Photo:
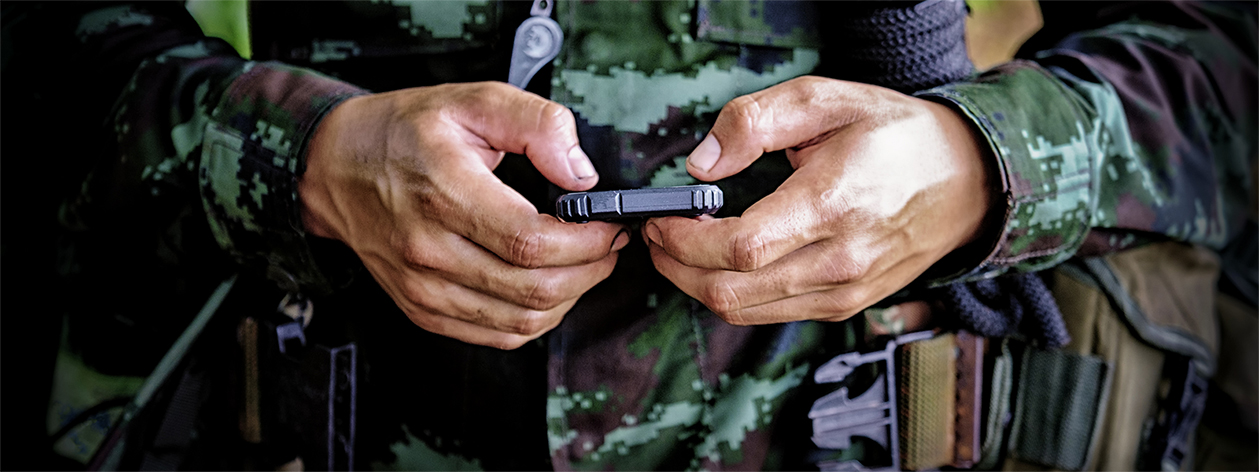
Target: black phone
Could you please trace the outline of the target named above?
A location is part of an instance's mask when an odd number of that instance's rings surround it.
[[[724,200],[722,189],[714,185],[691,185],[686,186],[570,193],[560,196],[556,203],[557,215],[562,221],[580,223],[621,219],[666,216],[682,216],[691,217],[714,213],[722,207]]]

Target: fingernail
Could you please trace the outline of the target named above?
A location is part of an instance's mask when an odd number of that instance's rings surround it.
[[[581,150],[580,146],[574,146],[570,151],[568,155],[570,170],[575,177],[579,180],[585,180],[596,176],[596,172],[587,155]]]
[[[630,236],[627,230],[622,230],[618,233],[613,242],[611,248],[612,251],[618,251],[624,248],[628,244],[630,240]]]
[[[649,223],[645,226],[645,232],[649,240],[654,244],[658,246],[662,246],[661,242],[662,240],[661,232],[655,224]]]
[[[698,169],[706,172],[711,169],[721,155],[721,149],[720,145],[713,135],[709,134],[688,157],[687,161],[689,165]]]

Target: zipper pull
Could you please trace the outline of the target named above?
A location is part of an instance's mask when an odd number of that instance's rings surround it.
[[[516,31],[512,52],[508,83],[523,90],[534,75],[548,62],[557,56],[563,40],[563,34],[557,22],[550,18],[554,0],[534,0],[531,10],[531,17],[523,22]]]

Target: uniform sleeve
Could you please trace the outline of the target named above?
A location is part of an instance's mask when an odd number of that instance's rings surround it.
[[[977,266],[931,283],[936,285],[994,277],[1007,272],[1029,272],[1048,268],[1076,255],[1101,254],[1156,240],[1178,240],[1221,248],[1241,230],[1255,193],[1250,173],[1256,159],[1256,108],[1255,17],[1177,4],[1183,13],[1174,24],[1156,23],[1138,16],[1095,30],[1076,33],[1032,59],[1003,64],[971,80],[920,92],[919,97],[949,102],[974,122],[998,161],[1006,211],[987,257]]]
[[[320,119],[341,101],[366,91],[312,71],[272,62],[252,62],[241,59],[225,41],[204,37],[182,7],[172,10],[160,4],[117,5],[92,11],[81,18],[75,33],[83,45],[94,45],[83,62],[102,64],[97,69],[117,69],[130,76],[105,120],[117,141],[117,159],[108,176],[109,185],[200,201],[216,243],[246,268],[264,273],[286,290],[326,291],[330,284],[316,263],[301,221],[297,182],[304,170],[306,146]],[[167,38],[162,48],[152,48],[153,38]]]

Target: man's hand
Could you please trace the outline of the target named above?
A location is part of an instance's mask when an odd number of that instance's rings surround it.
[[[748,209],[741,217],[720,219],[668,217],[650,220],[643,228],[656,268],[689,295],[695,297],[728,322],[741,325],[785,322],[806,319],[843,320],[904,287],[944,256],[978,237],[996,190],[989,187],[991,156],[965,121],[951,108],[879,87],[806,76],[732,101],[723,108],[710,134],[688,158],[688,172],[704,181],[718,180],[741,171],[766,152],[784,149],[796,171],[774,192]]]
[[[305,227],[314,235],[342,240],[360,257],[373,276],[414,323],[427,330],[471,343],[513,349],[555,327],[583,293],[612,273],[617,253],[629,240],[622,226],[598,222],[575,226],[538,213],[528,201],[491,174],[506,152],[525,154],[547,179],[568,190],[586,190],[598,181],[594,168],[578,145],[573,117],[568,108],[503,84],[479,83],[417,88],[353,98],[338,106],[322,121],[310,145],[307,169],[299,185]]]

